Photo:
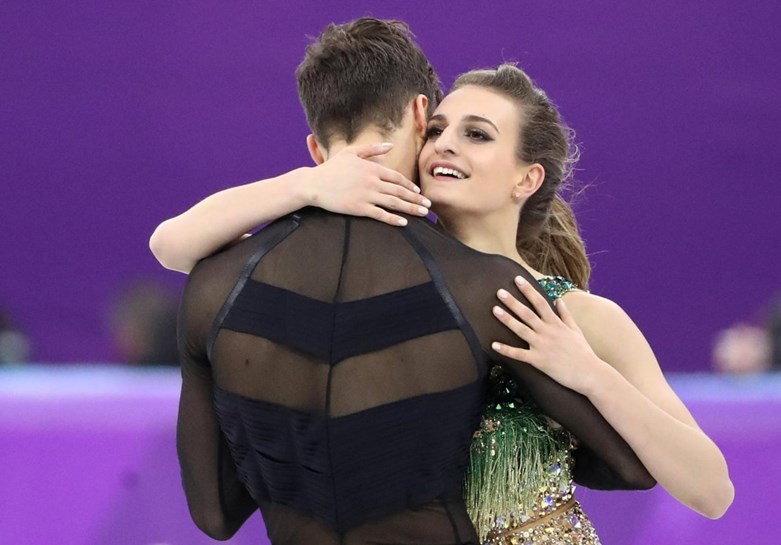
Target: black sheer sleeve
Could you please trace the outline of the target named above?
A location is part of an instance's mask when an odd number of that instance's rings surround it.
[[[508,345],[529,347],[494,318],[491,309],[496,303],[496,291],[503,287],[528,307],[534,308],[518,290],[513,279],[520,274],[545,297],[544,292],[528,271],[516,263],[501,256],[489,255],[469,249],[429,225],[416,223],[410,233],[431,251],[431,256],[439,268],[456,302],[462,309],[466,319],[473,327],[484,351],[490,359],[500,362],[514,377],[523,391],[547,414],[566,428],[579,440],[580,447],[575,454],[575,480],[582,485],[599,489],[647,489],[653,487],[656,482],[627,443],[604,418],[585,396],[561,385],[534,367],[500,355],[491,349],[490,342],[497,341]],[[476,271],[471,276],[464,271]]]
[[[231,251],[232,256],[218,255],[200,262],[191,273],[180,307],[178,329],[178,340],[181,364],[182,386],[177,424],[177,450],[182,476],[183,485],[191,516],[198,527],[213,539],[229,539],[258,507],[237,478],[235,465],[231,457],[224,437],[218,425],[213,405],[213,387],[212,369],[207,357],[206,346],[209,331],[217,313],[237,278],[243,261],[247,258],[240,247]]]

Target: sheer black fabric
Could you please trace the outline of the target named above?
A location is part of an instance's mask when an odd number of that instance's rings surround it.
[[[505,287],[518,295],[511,282],[520,273],[537,286],[526,270],[506,258],[474,252],[423,220],[411,218],[406,229],[393,228],[374,221],[308,209],[277,221],[237,246],[201,262],[190,276],[180,311],[180,349],[183,355],[183,387],[179,419],[178,447],[185,489],[193,517],[202,529],[216,537],[230,536],[257,506],[261,510],[272,544],[455,544],[478,543],[464,506],[461,489],[472,435],[478,425],[485,398],[488,365],[499,357],[488,348],[492,340],[519,343],[491,314],[496,288]],[[599,466],[618,479],[640,482],[648,475],[633,453],[586,399],[521,362],[503,361],[527,395],[577,436]]]

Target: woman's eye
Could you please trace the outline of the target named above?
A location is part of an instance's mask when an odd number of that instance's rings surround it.
[[[480,130],[476,129],[470,129],[466,131],[466,136],[471,139],[481,141],[486,141],[491,140],[486,133]]]
[[[442,133],[442,128],[437,126],[432,126],[427,129],[426,134],[426,138],[430,138],[438,136]]]

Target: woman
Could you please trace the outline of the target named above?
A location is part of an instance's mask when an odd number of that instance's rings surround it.
[[[733,489],[722,454],[699,427],[666,382],[651,349],[636,326],[614,302],[575,288],[573,281],[586,288],[590,269],[570,211],[556,193],[572,167],[568,133],[551,103],[520,69],[504,64],[495,70],[475,71],[460,76],[429,122],[428,139],[419,160],[421,186],[444,228],[475,250],[504,255],[526,266],[557,302],[559,319],[527,284],[517,286],[536,306],[539,316],[525,309],[508,293],[500,290],[494,316],[529,344],[528,349],[496,345],[497,352],[532,364],[561,383],[587,396],[613,427],[624,437],[656,480],[683,504],[710,518],[719,518],[732,501]],[[596,534],[573,497],[572,441],[568,434],[515,396],[513,383],[497,371],[493,376],[493,397],[472,446],[472,463],[466,486],[467,501],[480,537],[488,543],[599,543]],[[312,202],[331,207],[334,188],[306,187],[317,196],[301,199],[302,192],[283,192],[282,177],[250,189],[265,195],[266,210],[258,213],[239,187],[211,197],[182,216],[161,225],[150,243],[163,264],[182,271],[244,231],[246,225],[258,224]],[[426,203],[403,179],[394,181],[360,157],[384,152],[381,147],[350,151],[328,161],[333,172],[342,167],[362,165],[373,190],[353,211],[390,222],[400,219],[375,205],[407,211]],[[195,248],[178,238],[177,228],[209,244]],[[305,185],[307,177],[304,171],[295,173]],[[166,259],[166,252],[177,256],[172,263]]]

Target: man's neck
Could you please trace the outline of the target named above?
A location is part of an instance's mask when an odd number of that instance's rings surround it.
[[[394,145],[390,151],[384,154],[368,158],[370,160],[388,168],[395,170],[414,182],[417,178],[417,152],[415,143],[412,137],[406,135],[402,130],[397,130],[391,136],[384,135],[373,129],[367,129],[361,132],[350,144],[343,140],[332,140],[325,156],[326,160],[340,152],[346,147],[390,142]]]

